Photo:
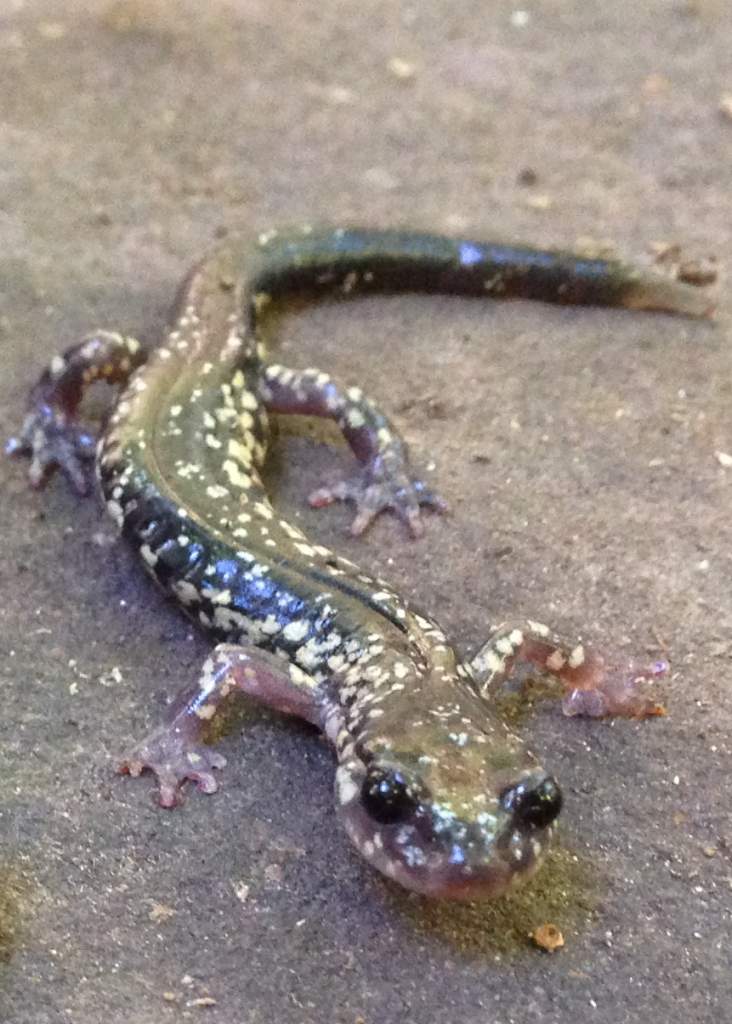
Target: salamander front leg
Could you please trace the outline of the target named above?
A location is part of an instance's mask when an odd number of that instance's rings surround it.
[[[78,494],[87,494],[89,489],[89,478],[83,464],[94,457],[95,440],[91,435],[79,427],[76,419],[79,404],[86,388],[96,380],[104,380],[112,384],[124,383],[134,369],[144,362],[146,353],[135,339],[105,330],[87,336],[84,340],[53,359],[29,394],[27,413],[19,435],[6,442],[5,450],[10,456],[30,456],[29,479],[32,487],[41,487],[56,468],[60,468]]]
[[[592,717],[616,716],[641,718],[665,713],[663,707],[640,692],[641,684],[664,674],[668,669],[668,662],[660,661],[649,667],[641,668],[629,659],[623,664],[609,663],[601,656],[584,648],[581,643],[572,644],[550,631],[546,625],[530,621],[500,626],[469,663],[473,676],[482,694],[487,696],[508,677],[516,661],[528,662],[558,679],[566,690],[562,705],[565,714]]]
[[[426,505],[443,512],[447,504],[412,475],[406,445],[385,415],[357,388],[342,389],[326,374],[314,369],[295,371],[279,365],[265,366],[260,386],[260,395],[268,410],[273,412],[327,417],[335,421],[362,467],[361,472],[352,479],[317,489],[308,497],[312,506],[321,507],[337,501],[350,501],[356,505],[356,516],[350,529],[355,536],[361,534],[378,514],[387,509],[394,510],[406,523],[414,537],[423,532],[419,506]]]
[[[286,661],[258,648],[223,644],[216,647],[204,664],[201,675],[196,685],[181,693],[170,707],[166,721],[126,755],[117,767],[120,772],[138,776],[147,768],[157,776],[160,806],[172,807],[180,802],[182,786],[186,780],[195,781],[202,792],[213,793],[218,788],[214,770],[225,766],[225,758],[203,743],[201,737],[204,728],[216,714],[224,698],[237,690],[280,710],[317,724],[320,720],[320,709],[316,687],[307,675],[297,669],[293,672]]]

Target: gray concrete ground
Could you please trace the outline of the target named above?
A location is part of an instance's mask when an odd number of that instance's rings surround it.
[[[93,501],[79,502],[57,481],[42,494],[29,494],[21,465],[2,462],[0,809],[0,1019],[6,1024],[146,1024],[182,1020],[244,1024],[510,1022],[708,1022],[729,1019],[732,900],[730,793],[731,474],[714,452],[732,452],[730,302],[722,285],[716,325],[656,316],[414,297],[322,306],[283,319],[280,349],[294,365],[317,364],[379,396],[453,505],[451,518],[430,521],[424,541],[409,543],[397,523],[384,519],[360,543],[348,538],[346,510],[309,511],[302,493],[349,458],[305,430],[282,432],[271,481],[285,513],[419,598],[466,648],[506,614],[530,614],[603,645],[652,656],[668,651],[674,672],[663,688],[669,717],[649,722],[575,723],[544,702],[522,725],[562,781],[567,796],[561,849],[522,897],[479,908],[433,905],[395,890],[362,864],[334,825],[331,754],[312,731],[261,709],[246,709],[221,744],[230,761],[220,793],[166,814],[154,806],[150,779],[127,781],[112,774],[114,756],[159,717],[166,695],[194,675],[207,643],[160,600]],[[567,245],[589,238],[642,256],[656,240],[729,263],[732,124],[717,108],[732,85],[732,22],[726,2],[557,0],[434,2],[304,0],[4,2],[0,11],[0,434],[19,424],[27,385],[52,354],[98,324],[156,337],[180,276],[217,231],[307,220],[413,225]],[[530,946],[526,933],[547,920],[563,928],[567,945],[553,957]]]

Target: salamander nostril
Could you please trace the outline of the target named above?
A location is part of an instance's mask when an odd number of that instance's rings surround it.
[[[529,825],[539,828],[546,828],[558,817],[562,806],[562,796],[560,788],[552,776],[545,775],[539,780],[527,779],[503,791],[500,798],[505,809],[512,812],[518,823]]]

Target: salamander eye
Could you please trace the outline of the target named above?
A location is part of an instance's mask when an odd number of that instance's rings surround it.
[[[537,781],[527,780],[505,790],[500,797],[503,807],[512,813],[520,823],[540,828],[544,828],[551,824],[559,815],[562,805],[562,795],[560,789],[553,777],[546,775]]]
[[[381,824],[393,824],[404,820],[416,807],[416,801],[403,774],[397,770],[381,768],[371,768],[362,784],[361,797],[362,805],[372,819]]]

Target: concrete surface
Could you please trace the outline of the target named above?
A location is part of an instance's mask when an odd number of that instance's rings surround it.
[[[562,847],[534,886],[519,898],[483,908],[438,907],[398,892],[361,863],[333,823],[331,755],[314,732],[259,709],[245,710],[221,745],[231,762],[217,797],[194,795],[174,814],[154,807],[150,781],[115,778],[113,757],[159,717],[166,696],[195,672],[207,646],[152,589],[93,502],[79,502],[57,481],[40,495],[27,492],[22,465],[2,463],[0,807],[0,1019],[6,1024],[139,1024],[184,1020],[245,1024],[354,1024],[710,1022],[730,1019],[732,899],[730,792],[731,474],[714,452],[732,452],[730,301],[723,287],[716,326],[655,316],[413,297],[324,306],[283,320],[280,350],[295,364],[315,363],[379,396],[453,505],[452,518],[432,521],[421,544],[408,543],[396,522],[384,520],[359,544],[347,537],[345,509],[313,513],[301,505],[305,489],[349,458],[302,433],[284,432],[275,454],[272,483],[287,514],[418,597],[466,648],[508,613],[533,615],[607,647],[653,656],[668,649],[675,671],[663,690],[669,717],[646,723],[567,722],[554,704],[542,703],[522,725],[566,788]],[[0,434],[19,424],[27,386],[50,355],[94,325],[118,326],[154,340],[180,276],[218,229],[307,220],[415,225],[568,245],[587,237],[642,256],[653,241],[680,242],[686,254],[729,261],[732,124],[717,109],[731,82],[732,21],[726,1],[617,0],[415,2],[312,0],[5,2],[0,9]],[[565,948],[551,957],[528,943],[527,932],[549,920],[565,932]]]

